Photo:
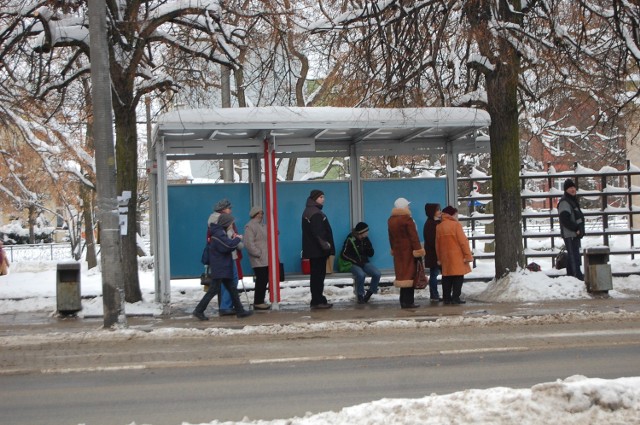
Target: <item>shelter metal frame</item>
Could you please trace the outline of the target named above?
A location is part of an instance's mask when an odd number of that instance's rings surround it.
[[[376,156],[446,154],[447,202],[453,205],[457,199],[457,156],[461,153],[481,153],[490,151],[488,137],[481,135],[480,130],[490,125],[489,114],[485,111],[469,108],[343,108],[324,107],[309,108],[272,106],[268,107],[176,110],[160,116],[154,129],[152,144],[149,154],[150,160],[155,161],[150,178],[152,213],[156,219],[156,224],[153,250],[156,258],[155,277],[156,301],[163,303],[165,314],[169,313],[170,295],[169,234],[168,219],[167,160],[200,160],[249,158],[249,174],[253,203],[263,204],[260,160],[270,155],[287,158],[300,157],[349,157],[351,166],[351,223],[359,222],[363,216],[359,158]],[[270,264],[278,264],[277,251],[269,249]],[[275,275],[270,277],[270,282],[279,282],[277,275],[278,267],[269,267]],[[268,221],[268,231],[273,239],[277,233],[277,229]],[[278,214],[274,204],[267,206],[266,214]],[[275,188],[275,173],[271,172],[268,178],[273,179],[271,187]]]

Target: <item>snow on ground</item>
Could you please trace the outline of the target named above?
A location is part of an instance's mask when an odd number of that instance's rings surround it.
[[[627,377],[610,380],[573,376],[553,382],[542,383],[527,389],[518,389],[499,387],[482,390],[470,389],[446,395],[430,395],[414,399],[383,399],[345,408],[337,412],[326,412],[270,421],[245,419],[239,422],[212,421],[211,425],[234,424],[288,425],[366,424],[405,425],[453,424],[532,425],[551,423],[564,425],[605,423],[610,424],[640,424],[640,377]],[[462,294],[470,300],[486,302],[536,302],[550,300],[591,298],[582,282],[566,276],[552,277],[562,274],[541,264],[546,272],[517,271],[501,281],[466,283]],[[204,329],[159,329],[149,332],[132,329],[121,329],[114,331],[95,330],[91,332],[101,338],[140,338],[194,336],[217,336],[258,333],[296,333],[337,329],[345,330],[372,327],[416,327],[472,325],[488,320],[499,321],[506,318],[492,317],[455,317],[429,321],[403,320],[349,323],[328,322],[277,326],[246,326],[242,329],[226,329],[211,327]],[[56,263],[14,263],[10,275],[0,277],[0,314],[24,312],[48,312],[54,315],[56,308]],[[83,262],[81,273],[82,316],[102,316],[101,279],[99,270],[88,270]],[[140,271],[140,280],[144,301],[126,305],[126,313],[160,315],[161,307],[154,302],[153,271]],[[198,280],[172,280],[172,304],[186,306],[195,305],[203,294]],[[612,298],[638,298],[640,294],[640,275],[613,278],[613,290],[608,293]],[[281,292],[283,305],[308,304],[309,292],[303,282],[285,282]],[[0,345],[7,346],[16,343],[37,343],[47,338],[86,339],[87,333],[70,333],[0,338]],[[327,285],[325,293],[333,301],[353,301],[352,288]],[[633,260],[621,259],[619,265],[612,256],[612,269],[640,273],[640,266]],[[470,276],[478,277],[492,274],[493,263],[482,263]],[[384,288],[377,298],[397,301],[398,295],[396,288]],[[594,319],[587,313],[570,313],[572,321]],[[559,319],[513,318],[507,320],[557,320]],[[251,288],[250,277],[244,283]]]
[[[552,269],[541,262],[543,272],[518,271],[499,281],[484,282],[476,281],[464,283],[462,296],[474,301],[499,303],[506,302],[533,302],[569,299],[591,299],[584,283],[571,277],[564,276],[563,272]],[[0,277],[0,314],[24,312],[50,312],[54,315],[56,308],[56,262],[20,262],[12,265],[10,275]],[[101,274],[97,267],[87,271],[86,262],[81,262],[81,277],[82,311],[78,314],[82,317],[103,316]],[[613,289],[608,296],[616,298],[640,297],[640,262],[611,256],[612,269],[638,274],[613,278]],[[154,274],[152,270],[140,270],[139,277],[143,298],[142,302],[126,305],[126,314],[149,315],[161,315],[162,307],[154,301]],[[202,296],[202,289],[197,278],[171,281],[171,300],[173,305],[183,306],[196,304]],[[286,281],[281,286],[281,305],[307,305],[310,297],[307,281]],[[324,293],[332,302],[353,301],[353,292],[350,279],[328,279]],[[491,276],[493,272],[493,262],[479,262],[478,266],[466,279]],[[375,298],[390,301],[398,301],[398,289],[385,286]],[[243,282],[247,289],[253,289],[252,277],[246,277]],[[246,304],[246,299],[241,290],[241,298]]]
[[[210,425],[238,424],[283,425],[340,425],[344,424],[373,425],[433,425],[456,424],[497,425],[505,424],[536,425],[547,423],[570,425],[596,424],[601,423],[627,425],[640,423],[640,378],[621,378],[613,380],[591,379],[581,376],[573,376],[563,380],[535,385],[530,389],[516,389],[501,387],[484,390],[467,390],[445,395],[431,395],[416,399],[384,399],[345,408],[337,412],[326,412],[288,419],[268,421],[259,420],[253,421],[228,422],[212,421]]]

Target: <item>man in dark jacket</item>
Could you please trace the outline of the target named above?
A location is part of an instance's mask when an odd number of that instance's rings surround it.
[[[423,228],[423,232],[425,255],[425,267],[429,267],[429,278],[430,300],[434,302],[444,301],[439,295],[437,279],[440,271],[436,250],[436,227],[441,221],[441,206],[437,203],[427,203],[425,206],[425,212],[427,219]]]
[[[584,281],[584,276],[580,269],[581,263],[580,249],[581,247],[581,239],[585,233],[585,228],[584,215],[581,211],[577,197],[577,188],[573,180],[568,179],[563,183],[564,193],[558,204],[558,209],[561,232],[567,253],[567,275],[575,277]]]
[[[341,253],[342,259],[351,263],[351,272],[354,276],[356,289],[357,300],[358,304],[362,304],[367,303],[373,294],[378,292],[378,286],[381,276],[380,271],[368,259],[374,255],[374,250],[371,242],[368,236],[369,228],[367,224],[363,222],[359,222],[345,241]],[[369,288],[365,294],[364,288],[365,280],[367,275],[371,276],[371,280]]]
[[[311,298],[310,307],[313,309],[326,309],[330,308],[334,305],[327,302],[326,298],[323,294],[327,264],[327,260],[330,255],[335,255],[335,247],[333,237],[332,230],[327,217],[322,211],[325,200],[324,193],[320,190],[312,190],[307,200],[305,209],[302,216],[302,257],[310,259],[310,286]]]

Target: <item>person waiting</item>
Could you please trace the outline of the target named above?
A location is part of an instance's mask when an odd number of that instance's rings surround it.
[[[363,304],[368,302],[372,295],[378,292],[378,285],[380,281],[381,273],[368,259],[374,255],[374,250],[371,242],[368,236],[369,228],[367,224],[363,222],[359,222],[345,240],[340,256],[340,271],[351,271],[354,277],[357,299],[358,304]],[[367,275],[371,276],[371,280],[369,288],[365,294],[365,280]]]

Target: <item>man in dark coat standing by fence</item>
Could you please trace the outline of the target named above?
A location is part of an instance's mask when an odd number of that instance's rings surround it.
[[[322,211],[325,200],[325,194],[320,190],[312,190],[307,200],[305,209],[302,216],[302,257],[310,259],[310,286],[311,298],[310,307],[313,309],[326,309],[330,308],[334,305],[329,303],[323,293],[328,259],[330,255],[335,255],[335,247],[332,230],[327,217]]]
[[[561,231],[561,235],[564,241],[567,254],[567,275],[575,277],[584,281],[584,275],[580,269],[581,263],[580,251],[581,245],[581,240],[585,233],[585,228],[584,215],[580,208],[577,196],[577,187],[573,180],[568,179],[563,183],[564,193],[558,204],[558,209]]]

